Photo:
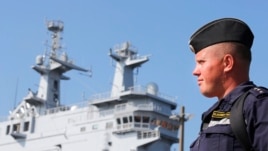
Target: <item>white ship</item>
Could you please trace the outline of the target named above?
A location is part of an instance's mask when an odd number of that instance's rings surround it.
[[[178,143],[178,134],[179,124],[178,120],[170,118],[175,110],[177,106],[175,97],[164,96],[159,92],[156,83],[151,83],[144,87],[136,85],[134,85],[133,70],[149,60],[148,56],[139,56],[129,43],[125,43],[119,48],[110,50],[109,55],[116,63],[112,87],[110,93],[101,93],[88,98],[86,102],[79,102],[75,105],[70,106],[61,104],[61,81],[70,79],[64,73],[73,69],[85,72],[88,72],[88,70],[73,64],[71,60],[68,59],[67,54],[61,51],[61,33],[64,29],[63,22],[59,21],[47,21],[47,28],[51,35],[51,50],[45,57],[41,56],[37,56],[36,63],[32,68],[40,75],[40,80],[37,92],[29,91],[28,95],[14,108],[6,119],[0,120],[0,151],[169,151],[174,143]]]

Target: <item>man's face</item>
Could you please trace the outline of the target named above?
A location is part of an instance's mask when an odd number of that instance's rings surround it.
[[[216,44],[205,48],[198,52],[195,56],[196,64],[195,68],[193,72],[193,75],[197,76],[197,81],[201,92],[204,96],[209,97],[213,97],[222,95],[223,88],[224,76],[223,67],[224,69],[223,62],[223,53],[221,53],[221,48],[220,46]]]

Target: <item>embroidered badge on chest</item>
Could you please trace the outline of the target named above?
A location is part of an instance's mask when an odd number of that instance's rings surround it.
[[[230,112],[215,111],[214,110],[211,118],[211,122],[210,120],[208,127],[215,126],[215,125],[219,125],[230,124],[230,119],[229,121],[230,113]]]

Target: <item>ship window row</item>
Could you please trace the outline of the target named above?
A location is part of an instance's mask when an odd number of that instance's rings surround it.
[[[112,129],[113,127],[113,121],[109,122],[107,122],[106,125],[106,127],[104,128],[108,129]],[[100,124],[94,124],[91,126],[91,130],[98,130],[100,128],[99,125]],[[84,127],[80,127],[80,132],[86,132],[87,131],[87,127],[83,126]]]
[[[129,116],[118,117],[116,120],[117,126],[118,129],[125,128],[129,128],[133,127],[140,128],[148,128],[151,126],[160,126],[169,130],[175,131],[178,130],[179,126],[178,123],[175,123],[170,120],[162,118],[152,117],[144,115],[135,115],[133,119],[133,116],[131,115]],[[134,119],[134,121],[132,120]]]
[[[10,132],[15,133],[20,133],[22,130],[22,132],[26,132],[29,131],[30,123],[28,120],[26,123],[25,121],[22,125],[22,126],[21,128],[21,123],[16,123],[11,125],[7,125],[6,130],[6,135],[10,134]]]
[[[132,117],[133,116],[127,116],[129,117],[124,117],[123,116],[122,121],[121,123],[121,118],[117,118],[117,124],[121,124],[132,123],[133,122]]]

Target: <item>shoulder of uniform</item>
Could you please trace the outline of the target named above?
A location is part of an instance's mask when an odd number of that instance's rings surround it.
[[[268,96],[268,89],[265,87],[257,86],[259,87],[255,87],[249,90],[250,93],[257,98],[262,98]]]

